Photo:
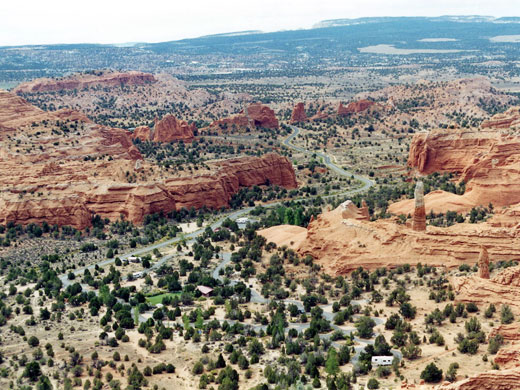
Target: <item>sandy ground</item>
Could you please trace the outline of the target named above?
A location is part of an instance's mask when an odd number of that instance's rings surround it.
[[[291,225],[280,225],[278,226],[274,226],[270,228],[260,230],[258,233],[266,238],[268,242],[275,242],[279,246],[287,245],[289,248],[294,249],[298,248],[303,241],[305,240],[307,232],[305,228],[297,226]]]

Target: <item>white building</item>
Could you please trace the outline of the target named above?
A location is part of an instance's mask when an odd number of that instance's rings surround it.
[[[387,366],[392,365],[392,364],[394,357],[392,356],[373,356],[371,360],[372,366]]]
[[[250,221],[249,220],[247,217],[241,217],[236,220],[237,224],[245,224]]]

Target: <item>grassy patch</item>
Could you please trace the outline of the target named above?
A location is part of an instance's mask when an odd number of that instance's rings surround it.
[[[174,292],[176,293],[165,293],[153,296],[147,297],[146,298],[147,302],[151,305],[155,305],[161,303],[162,303],[162,301],[163,297],[167,297],[167,296],[171,297],[178,296],[182,293],[179,292]]]

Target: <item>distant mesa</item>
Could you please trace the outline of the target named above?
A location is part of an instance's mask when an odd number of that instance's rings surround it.
[[[260,128],[279,129],[279,123],[273,110],[267,106],[260,103],[254,103],[249,105],[237,115],[215,121],[210,126],[210,128],[219,128],[223,130],[253,128]]]
[[[178,141],[191,142],[194,138],[194,133],[196,132],[196,128],[195,124],[189,124],[185,121],[179,120],[171,114],[166,114],[161,120],[155,119],[155,125],[153,129],[151,129],[147,126],[141,126],[136,128],[133,133],[133,138],[143,141],[163,142],[168,143],[166,142]]]
[[[292,112],[290,122],[291,124],[300,123],[306,122],[308,119],[306,114],[305,109],[304,103],[300,102],[295,105]]]
[[[157,81],[152,74],[135,71],[124,72],[100,71],[94,71],[92,72],[75,74],[62,78],[56,79],[42,78],[20,84],[12,90],[15,93],[25,93],[48,92],[64,90],[83,89],[98,86],[111,87],[125,85],[141,85],[149,83],[153,83]]]

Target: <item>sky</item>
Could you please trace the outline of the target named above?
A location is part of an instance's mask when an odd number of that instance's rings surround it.
[[[0,46],[34,44],[71,43],[102,43],[157,42],[189,38],[212,34],[249,30],[273,31],[308,28],[322,20],[331,19],[379,16],[420,16],[467,15],[520,16],[520,0],[314,0],[259,0],[253,1],[239,0],[77,0],[0,0]]]

